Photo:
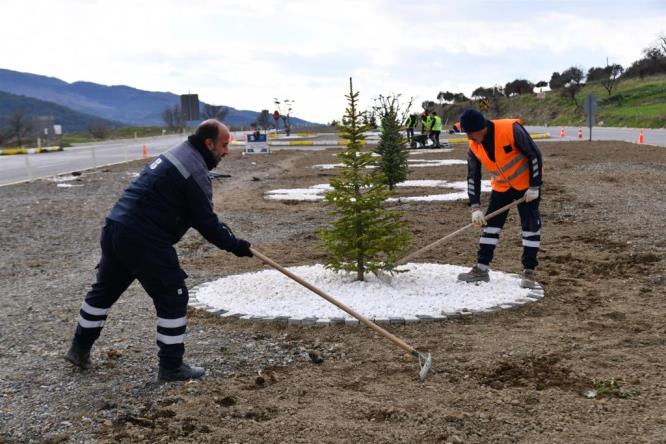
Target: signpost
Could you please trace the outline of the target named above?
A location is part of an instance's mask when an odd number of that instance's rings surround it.
[[[181,111],[183,118],[187,121],[200,120],[200,107],[199,103],[198,94],[184,94],[180,96],[181,102]]]
[[[595,114],[598,108],[596,98],[594,95],[589,95],[585,97],[583,104],[583,108],[587,116],[587,125],[589,129],[589,141],[593,140],[592,139],[592,128],[595,124]]]

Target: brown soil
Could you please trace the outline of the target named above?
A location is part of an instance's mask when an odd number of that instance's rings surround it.
[[[140,392],[134,402],[143,406],[137,414],[119,415],[94,427],[95,438],[103,442],[452,442],[547,443],[594,442],[666,442],[666,271],[666,237],[662,225],[666,210],[666,150],[618,142],[564,143],[541,143],[545,166],[542,208],[542,247],[538,277],[545,290],[545,300],[512,310],[429,323],[389,327],[390,331],[434,357],[434,365],[426,381],[418,381],[418,363],[383,338],[363,327],[294,327],[223,319],[192,309],[188,329],[208,338],[228,334],[278,338],[286,344],[301,344],[305,351],[324,360],[319,365],[305,358],[286,366],[264,366],[260,376],[251,368],[242,369],[232,377],[215,374],[215,363],[234,358],[217,349],[188,348],[188,360],[209,366],[212,374],[197,382],[154,387]],[[235,177],[216,182],[215,199],[219,215],[240,236],[285,266],[323,261],[314,231],[330,221],[321,203],[265,201],[261,194],[269,189],[303,187],[326,182],[336,172],[313,170],[311,164],[336,162],[332,149],[321,151],[292,150],[245,157],[233,152],[221,169]],[[236,259],[209,246],[198,234],[190,234],[179,245],[179,252],[191,286],[223,275],[264,268],[258,259]],[[414,250],[468,223],[466,201],[400,204],[415,233]],[[467,266],[474,262],[479,235],[470,230],[420,259]],[[520,272],[520,226],[515,210],[509,217],[493,265],[497,270]],[[413,169],[409,179],[465,180],[464,165]],[[87,255],[83,263],[64,264],[63,281],[69,268],[93,265],[100,214],[90,214],[85,226]],[[113,167],[102,184],[115,189],[104,200],[107,210],[122,186],[108,184],[133,167]],[[69,210],[55,197],[48,197],[53,224]],[[582,393],[613,379],[616,387],[589,400]],[[465,150],[458,145],[452,153],[422,154],[422,158],[465,158]],[[85,288],[67,302],[73,321]],[[73,323],[64,323],[58,331],[59,340],[66,338]],[[131,324],[118,341],[135,329]],[[34,251],[34,261],[47,261]],[[9,269],[3,277],[16,279]]]

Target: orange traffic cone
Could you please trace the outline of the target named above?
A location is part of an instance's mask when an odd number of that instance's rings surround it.
[[[643,129],[641,129],[639,135],[638,144],[643,144],[644,142],[644,136]]]
[[[582,128],[579,127],[578,134],[577,133],[577,138],[580,140],[584,139],[583,138]]]
[[[142,156],[143,154],[143,159],[147,159],[148,157],[148,150],[146,145],[144,143],[143,147]]]
[[[560,137],[563,138],[566,136],[566,132],[564,127],[561,127],[560,133]]]

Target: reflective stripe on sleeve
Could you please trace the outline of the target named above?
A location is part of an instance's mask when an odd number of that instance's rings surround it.
[[[163,156],[167,158],[178,170],[184,178],[184,179],[188,179],[190,177],[190,173],[186,168],[174,154],[168,151],[164,153],[163,152]]]

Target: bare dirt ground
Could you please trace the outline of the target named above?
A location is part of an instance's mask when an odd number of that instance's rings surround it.
[[[114,308],[93,353],[94,369],[81,374],[61,359],[74,328],[82,299],[94,277],[94,266],[99,256],[98,236],[105,215],[142,161],[83,173],[79,187],[58,188],[48,180],[0,188],[0,277],[3,289],[0,300],[0,442],[428,442],[475,443],[666,442],[666,239],[663,221],[666,211],[666,150],[618,142],[541,143],[545,164],[541,265],[537,275],[547,294],[543,301],[505,312],[389,328],[409,343],[433,355],[434,366],[428,379],[419,382],[417,364],[389,342],[364,328],[344,327],[309,328],[226,320],[191,309],[186,359],[209,369],[206,378],[196,382],[159,385],[155,383],[154,313],[149,299],[138,285],[133,285]],[[280,151],[270,155],[242,156],[234,151],[218,170],[234,177],[215,181],[215,201],[218,214],[238,234],[286,266],[322,262],[315,231],[330,220],[321,203],[264,201],[262,193],[271,189],[309,186],[327,181],[334,172],[313,170],[311,164],[336,162],[333,149],[322,151]],[[238,259],[209,245],[193,231],[178,246],[190,287],[225,275],[264,268],[258,259]],[[414,230],[414,250],[468,223],[466,202],[400,204]],[[473,264],[479,235],[469,230],[421,260],[466,265]],[[515,211],[508,221],[492,267],[505,271],[520,272],[520,226]],[[465,179],[464,165],[413,169],[410,179]],[[422,154],[422,158],[465,158],[465,148],[457,145],[453,153]],[[318,365],[307,359],[312,350],[321,354],[325,361]],[[600,393],[592,400],[582,394],[596,386]],[[404,193],[425,193],[421,190],[400,190]]]

